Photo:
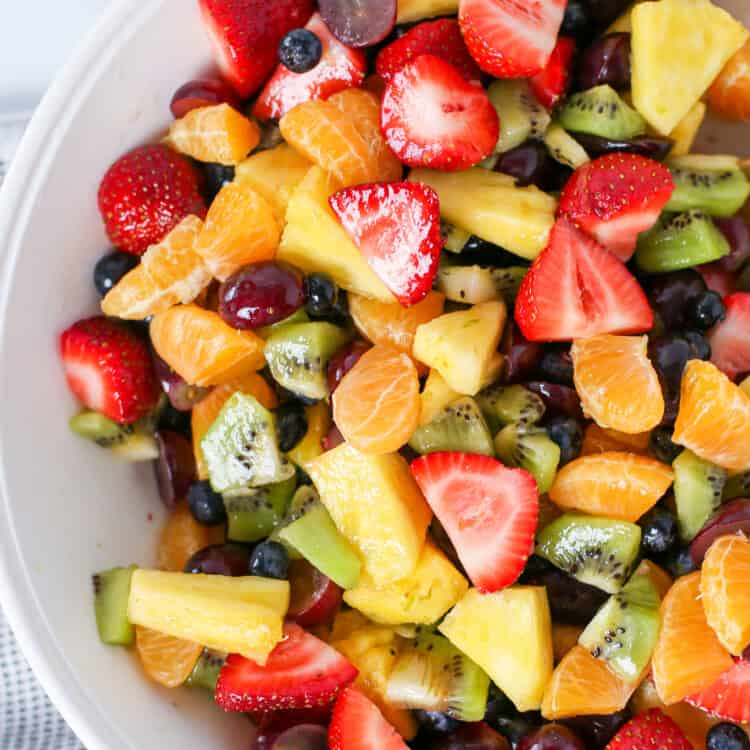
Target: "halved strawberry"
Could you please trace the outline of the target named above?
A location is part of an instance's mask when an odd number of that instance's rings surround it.
[[[569,84],[572,64],[576,49],[575,39],[561,35],[558,40],[547,64],[543,70],[530,79],[529,84],[537,100],[548,109],[552,109],[566,92]]]
[[[358,671],[347,659],[325,643],[295,624],[287,623],[284,627],[284,638],[271,653],[266,665],[262,667],[250,660],[235,654],[229,656],[219,675],[216,687],[215,698],[218,705],[227,711],[240,712],[263,712],[281,710],[324,707],[332,703],[342,688],[356,678]]]
[[[377,74],[387,82],[408,63],[420,56],[426,54],[434,55],[453,65],[464,77],[468,82],[481,84],[482,73],[469,53],[464,41],[457,20],[450,18],[443,18],[438,20],[423,22],[413,27],[403,36],[382,49],[378,54],[375,65]]]
[[[310,71],[300,74],[292,72],[283,65],[279,64],[260,94],[252,110],[254,116],[261,120],[279,119],[296,106],[306,101],[326,99],[334,94],[347,88],[358,87],[362,84],[367,68],[364,52],[347,47],[334,36],[322,20],[319,13],[315,13],[310,19],[305,28],[314,33],[321,41],[323,50],[320,62]]]
[[[440,208],[438,194],[430,187],[419,183],[402,182],[360,185],[339,191],[330,197],[329,202],[342,225],[358,247],[371,267],[402,305],[409,306],[422,300],[430,291],[437,272],[443,243],[440,227]]]
[[[699,272],[710,290],[715,291],[723,297],[733,294],[737,288],[737,274],[730,271],[724,267],[721,261],[715,261],[715,262],[699,266],[694,269]]]
[[[639,234],[653,227],[674,191],[674,181],[668,169],[654,160],[633,153],[615,153],[603,156],[588,163],[577,169],[567,183],[561,196],[558,215],[564,216],[592,236],[603,246],[624,261],[629,260],[635,250]]]
[[[364,694],[354,687],[350,687],[342,692],[335,705],[332,719],[329,729],[328,742],[330,750],[408,750],[408,747],[394,728],[389,724],[375,704],[370,701]]]
[[[482,592],[494,592],[513,584],[521,573],[533,549],[539,509],[537,486],[531,474],[525,470],[508,468],[495,459],[482,455],[457,452],[441,452],[424,456],[411,463],[411,471],[428,503],[448,535],[472,583]]]
[[[215,50],[217,61],[224,75],[242,97],[247,97],[257,90],[271,73],[278,62],[278,46],[283,36],[293,29],[301,27],[309,20],[314,8],[314,0],[203,0],[199,0],[202,16]]]
[[[656,750],[692,750],[693,747],[677,723],[658,708],[654,708],[633,718],[624,725],[606,747],[606,750]]]
[[[547,64],[554,48],[561,25],[567,0],[459,0],[459,21],[464,38],[471,54],[483,70],[499,78],[515,78],[532,76],[542,71]]]
[[[434,55],[423,55],[404,67],[392,77],[386,88],[381,109],[381,128],[390,147],[405,164],[452,171],[462,170],[477,164],[493,152],[499,136],[499,122],[497,113],[483,88],[468,83],[455,67]]]
[[[719,677],[715,683],[701,692],[686,698],[687,702],[719,718],[737,723],[750,723],[750,662],[739,658],[733,668]]]
[[[132,423],[144,416],[155,407],[161,391],[153,369],[152,359],[145,343],[126,325],[102,316],[77,321],[60,335],[60,352],[64,370],[69,387],[83,405],[104,415],[121,424]]]
[[[725,297],[724,302],[727,309],[726,318],[712,328],[708,335],[708,340],[711,347],[711,361],[731,379],[735,379],[739,374],[750,372],[750,293],[744,292],[738,292]]]
[[[653,325],[653,314],[642,288],[621,261],[565,219],[558,219],[550,234],[548,245],[536,259],[522,281],[515,307],[515,319],[525,337],[531,341],[562,341],[588,337],[605,333],[636,333],[650,330]]]

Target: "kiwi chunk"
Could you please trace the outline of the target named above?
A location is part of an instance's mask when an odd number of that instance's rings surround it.
[[[750,496],[750,471],[729,477],[723,489],[723,501],[726,501],[738,498]]]
[[[294,324],[309,323],[310,319],[304,308],[300,308],[286,318],[285,318],[280,321],[256,330],[255,333],[262,338],[266,339],[285,326]]]
[[[293,393],[315,400],[322,400],[329,395],[326,370],[329,359],[351,339],[350,334],[342,328],[326,322],[310,322],[283,326],[273,333],[266,341],[265,356],[272,375],[279,384]]]
[[[292,476],[285,481],[254,490],[243,490],[225,493],[224,500],[227,517],[227,538],[232,541],[248,543],[256,542],[269,536],[282,521],[286,513],[296,487],[296,477]]]
[[[495,384],[481,391],[475,398],[493,435],[497,434],[504,426],[512,424],[531,425],[539,421],[544,414],[545,406],[541,398],[520,385],[505,386]]]
[[[566,131],[587,133],[614,140],[628,139],[646,133],[646,122],[640,114],[619,97],[616,91],[607,85],[601,85],[575,94],[569,97],[559,111],[559,123]]]
[[[470,232],[462,229],[442,219],[441,224],[441,232],[444,244],[444,249],[452,253],[461,253],[471,237]]]
[[[504,299],[507,305],[513,305],[522,281],[529,268],[522,266],[515,266],[499,268],[476,265],[466,266],[443,264],[438,271],[437,280],[437,289],[442,292],[449,301],[473,305],[489,301]]]
[[[133,424],[119,424],[96,411],[84,410],[70,419],[69,426],[74,433],[110,451],[115,455],[128,461],[135,462],[155,460],[159,455],[159,450],[152,430],[148,430],[146,424],[141,422]]]
[[[132,565],[128,567],[118,567],[95,574],[92,578],[95,600],[95,616],[100,639],[104,644],[112,645],[131,646],[135,641],[135,630],[127,615],[131,581],[132,575],[138,566]]]
[[[263,407],[253,396],[237,392],[227,401],[202,440],[201,445],[208,469],[210,483],[215,492],[222,493],[249,487],[258,487],[284,481],[295,473],[294,467],[281,453],[278,446],[274,415]]]
[[[220,672],[227,658],[227,654],[206,648],[199,657],[191,673],[184,684],[190,687],[200,688],[214,693]]]
[[[495,437],[494,445],[498,456],[503,463],[511,467],[527,469],[534,477],[540,494],[548,492],[553,483],[559,464],[561,452],[559,446],[549,438],[545,430],[538,428],[527,428],[517,423],[505,426]]]
[[[610,597],[587,626],[579,638],[579,643],[590,651],[593,656],[606,662],[611,670],[626,682],[632,682],[643,672],[650,660],[657,641],[660,624],[660,597],[654,585],[647,575],[637,575],[632,577],[619,593]]]
[[[418,428],[409,441],[409,446],[422,455],[444,451],[456,451],[494,456],[495,452],[491,434],[479,408],[473,398],[465,397],[452,402],[447,406],[429,423]]]
[[[717,260],[730,252],[730,247],[727,240],[708,215],[700,211],[695,210],[679,214],[665,221],[661,221],[652,229],[640,236],[635,257],[637,264],[641,269],[650,273],[664,273],[688,268]]]
[[[549,113],[535,98],[526,80],[517,79],[515,80],[496,80],[489,86],[488,95],[499,116],[501,133],[496,148],[497,153],[506,152],[520,145],[529,139],[541,139],[548,127],[551,119]]]
[[[727,472],[711,463],[700,458],[689,450],[685,450],[673,461],[674,479],[673,487],[680,537],[684,543],[691,542],[721,504],[723,491],[727,478]]]
[[[486,711],[490,684],[489,676],[476,664],[456,648],[442,635],[421,631],[413,643],[403,649],[390,675],[386,688],[386,699],[389,704],[399,708],[444,712],[454,719],[469,722],[481,721]]]
[[[594,586],[612,594],[621,590],[639,553],[641,538],[641,529],[635,524],[623,521],[573,513],[562,516],[543,528],[537,539],[536,553],[579,581]]]
[[[548,129],[544,136],[544,142],[551,156],[560,163],[573,169],[576,169],[589,162],[590,158],[581,144],[570,135],[562,126],[557,123],[552,123]]]

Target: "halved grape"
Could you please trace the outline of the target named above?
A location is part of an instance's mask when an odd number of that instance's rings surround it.
[[[501,345],[501,351],[506,357],[505,381],[509,383],[518,383],[529,377],[538,366],[544,351],[542,344],[526,340],[516,325],[509,326]]]
[[[193,109],[227,103],[236,108],[240,106],[239,100],[233,89],[225,82],[217,78],[204,78],[190,81],[179,88],[175,93],[171,102],[170,108],[173,115],[176,119],[182,118]]]
[[[291,595],[288,616],[303,627],[312,627],[329,621],[341,603],[343,592],[341,588],[334,583],[326,576],[305,560],[297,560],[290,563],[289,576]]]
[[[194,455],[190,442],[182,435],[176,432],[162,430],[155,435],[159,451],[159,456],[154,465],[160,496],[165,505],[169,508],[173,508],[177,502],[185,497],[190,486],[196,480],[196,467]]]
[[[706,553],[715,540],[720,537],[739,533],[750,534],[750,499],[741,498],[725,504],[717,514],[708,522],[691,543],[690,554],[695,565],[699,567],[702,563]]]
[[[617,90],[628,88],[630,84],[631,70],[630,58],[631,48],[629,33],[615,33],[601,37],[592,43],[582,54],[579,63],[576,82],[579,90],[587,90],[600,85],[608,85]]]
[[[189,411],[207,395],[211,389],[203,388],[189,384],[163,360],[153,351],[153,359],[155,372],[163,390],[174,408],[179,411],[184,412]]]
[[[321,16],[333,35],[343,43],[352,47],[365,47],[373,45],[385,39],[391,32],[395,26],[397,14],[397,0],[319,0],[319,8]]]

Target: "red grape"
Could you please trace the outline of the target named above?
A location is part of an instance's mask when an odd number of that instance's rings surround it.
[[[153,357],[155,372],[163,390],[176,410],[183,412],[188,412],[208,394],[211,389],[188,384],[185,380],[153,351]]]
[[[233,89],[222,80],[215,78],[204,78],[190,81],[182,86],[175,92],[170,105],[171,112],[176,119],[182,118],[192,110],[203,107],[227,103],[239,109],[240,103]]]
[[[630,56],[631,48],[629,33],[614,33],[599,38],[595,41],[582,53],[578,67],[577,80],[578,89],[584,90],[605,84],[617,89],[628,88],[630,84],[631,72]]]
[[[194,574],[202,574],[232,576],[248,576],[250,572],[250,548],[244,545],[228,543],[208,546],[198,551],[189,559],[184,568],[184,572]]]
[[[342,349],[333,356],[329,362],[327,370],[327,376],[330,393],[334,392],[346,374],[350,371],[365,352],[369,350],[370,345],[363,341],[355,341]]]
[[[364,47],[373,45],[385,39],[395,26],[397,14],[397,0],[319,0],[319,9],[322,17],[332,34],[344,44],[353,47]]]
[[[288,614],[295,622],[304,627],[310,627],[328,622],[341,604],[343,592],[341,588],[334,583],[316,568],[306,561],[298,560],[290,564],[289,576],[291,591],[291,600]]]
[[[716,515],[708,522],[691,543],[690,554],[696,566],[700,566],[709,548],[718,537],[740,533],[750,534],[750,499],[741,498],[732,501],[723,506]]]
[[[507,739],[484,723],[474,723],[470,724],[464,724],[452,734],[434,741],[430,746],[435,750],[509,750],[510,746]]]
[[[734,272],[738,271],[750,257],[750,228],[742,216],[737,215],[726,219],[715,219],[716,224],[730,244],[731,252],[717,263],[727,271]]]
[[[585,750],[584,743],[568,728],[562,724],[551,723],[543,726],[525,737],[518,745],[517,750]]]
[[[154,465],[160,496],[165,505],[169,508],[174,508],[177,502],[185,497],[190,486],[196,480],[196,466],[193,450],[189,441],[182,435],[176,432],[165,430],[161,430],[156,436],[159,452],[159,456]]]
[[[541,381],[532,381],[524,384],[527,389],[541,397],[545,404],[547,416],[566,416],[582,422],[584,418],[579,398],[575,389],[571,387],[563,385]]]

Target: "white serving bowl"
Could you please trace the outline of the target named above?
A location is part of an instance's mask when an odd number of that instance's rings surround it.
[[[66,388],[57,354],[57,335],[69,323],[98,309],[90,278],[94,262],[108,246],[96,205],[97,184],[110,163],[128,149],[158,135],[169,121],[169,101],[176,87],[211,65],[210,49],[202,30],[196,0],[120,0],[111,8],[57,80],[38,111],[4,187],[0,207],[0,523],[0,594],[5,611],[28,659],[51,698],[89,750],[182,750],[186,748],[247,749],[250,727],[244,719],[222,715],[207,696],[186,690],[162,691],[146,681],[131,654],[99,643],[92,611],[91,572],[121,564],[154,565],[156,533],[164,517],[150,469],[120,463],[70,433],[66,422],[77,406]],[[702,138],[707,150],[750,155],[746,126],[720,126]],[[724,4],[750,24],[746,0],[726,0]]]

